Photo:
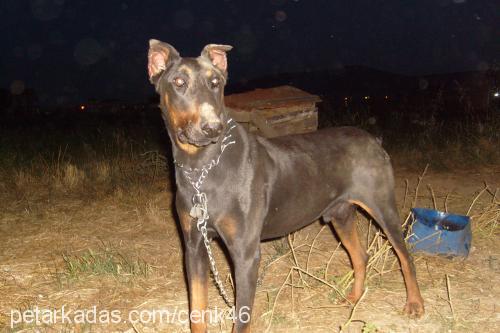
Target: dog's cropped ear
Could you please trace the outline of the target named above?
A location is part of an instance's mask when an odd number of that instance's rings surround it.
[[[168,44],[155,39],[150,39],[149,43],[148,60],[148,73],[150,82],[156,85],[160,74],[168,68],[170,63],[176,58],[180,57],[178,52],[175,49],[175,48]]]
[[[207,44],[202,51],[201,56],[209,59],[212,64],[218,68],[225,74],[227,73],[227,59],[226,52],[230,51],[233,47],[229,45],[211,44]]]

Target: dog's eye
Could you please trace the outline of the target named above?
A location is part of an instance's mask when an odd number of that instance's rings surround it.
[[[186,81],[183,79],[179,77],[175,77],[177,78],[174,78],[173,83],[178,87],[182,87],[186,85]]]
[[[219,78],[215,77],[213,78],[212,78],[210,82],[212,87],[215,88],[219,86],[220,82]]]

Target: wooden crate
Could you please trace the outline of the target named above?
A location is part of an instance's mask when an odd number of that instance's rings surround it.
[[[266,137],[272,137],[316,131],[318,126],[318,113],[316,104],[322,100],[319,97],[308,93],[292,86],[280,86],[267,89],[258,89],[248,92],[229,95],[225,97],[225,103],[233,119],[248,128],[250,131]]]

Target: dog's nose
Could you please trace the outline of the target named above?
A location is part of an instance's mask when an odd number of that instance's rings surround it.
[[[207,122],[201,126],[201,128],[204,134],[205,134],[209,137],[214,137],[218,136],[221,132],[223,127],[221,122]]]

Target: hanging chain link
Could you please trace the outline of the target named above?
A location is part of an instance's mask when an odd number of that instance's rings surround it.
[[[186,168],[181,164],[174,160],[175,165],[183,170],[183,174],[194,189],[196,193],[192,196],[192,203],[193,205],[190,211],[190,216],[196,221],[197,227],[203,238],[204,245],[208,254],[210,268],[214,278],[215,283],[219,290],[220,294],[228,306],[232,308],[233,304],[229,298],[218,271],[213,253],[210,245],[211,239],[208,238],[207,231],[207,223],[209,219],[207,198],[206,193],[201,190],[203,183],[208,175],[209,171],[218,165],[221,157],[224,151],[227,147],[236,143],[236,141],[232,140],[230,142],[231,136],[230,131],[236,127],[231,118],[227,122],[229,128],[221,143],[221,150],[218,156],[210,161],[209,163],[199,168]]]

